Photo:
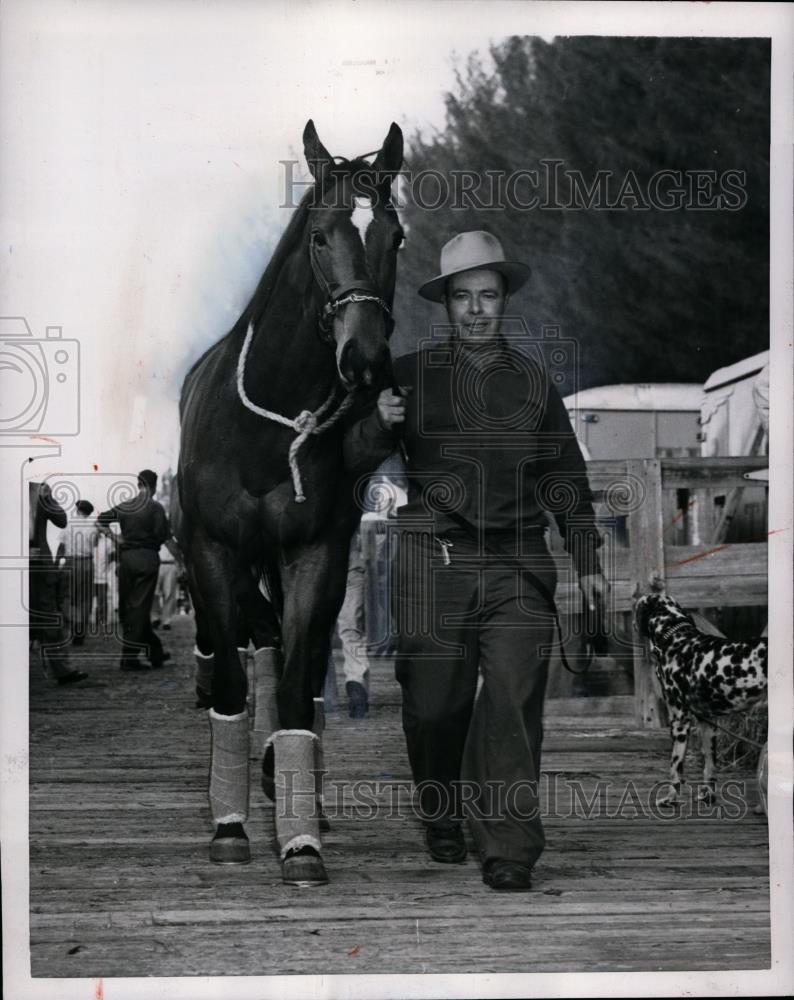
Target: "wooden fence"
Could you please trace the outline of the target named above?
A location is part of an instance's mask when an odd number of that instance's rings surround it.
[[[633,694],[581,699],[551,699],[550,714],[630,714],[641,727],[658,727],[664,717],[651,683],[651,670],[644,647],[632,633],[630,618],[636,595],[647,591],[655,577],[663,579],[670,594],[685,608],[707,614],[711,608],[767,607],[767,547],[765,526],[757,541],[729,541],[730,522],[740,493],[747,488],[765,496],[754,475],[768,466],[767,457],[743,457],[601,460],[588,462],[588,477],[596,498],[596,513],[603,536],[602,564],[611,585],[609,608],[617,661],[630,662],[633,675]],[[369,578],[365,608],[368,636],[377,645],[384,646],[388,633],[388,578],[384,522],[370,521],[362,523],[362,545]],[[558,566],[557,604],[572,638],[576,639],[580,596],[570,560],[558,542],[552,546]]]

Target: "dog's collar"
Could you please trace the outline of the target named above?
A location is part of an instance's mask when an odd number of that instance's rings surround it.
[[[654,641],[661,643],[667,643],[673,635],[685,628],[693,628],[695,627],[692,622],[687,619],[679,620],[664,629],[661,633]]]

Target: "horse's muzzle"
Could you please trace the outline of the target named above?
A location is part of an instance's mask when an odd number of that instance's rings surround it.
[[[383,382],[384,373],[390,366],[390,356],[385,339],[373,344],[364,344],[356,338],[349,338],[338,351],[337,362],[340,378],[348,388],[367,388]]]

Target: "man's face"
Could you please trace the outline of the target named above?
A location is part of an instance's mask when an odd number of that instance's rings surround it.
[[[476,269],[452,276],[448,281],[446,293],[446,304],[450,322],[458,328],[458,335],[462,338],[486,339],[497,336],[507,300],[504,279],[499,272],[486,269]]]

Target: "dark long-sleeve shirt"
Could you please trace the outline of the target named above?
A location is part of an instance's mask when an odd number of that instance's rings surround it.
[[[517,537],[521,531],[543,527],[547,522],[546,510],[553,514],[580,575],[600,571],[596,550],[602,542],[594,524],[592,498],[582,454],[563,403],[541,361],[505,345],[471,348],[444,342],[396,360],[393,366],[396,385],[413,387],[407,398],[405,423],[389,430],[382,424],[376,408],[349,428],[344,441],[346,466],[355,473],[366,475],[402,443],[408,483],[408,504],[399,510],[399,515],[433,515],[436,533],[455,533],[457,524],[437,508],[446,504],[456,509],[474,528],[496,538]]]
[[[170,536],[167,516],[161,504],[152,498],[140,494],[131,500],[121,503],[107,511],[101,513],[97,519],[97,524],[106,528],[115,521],[119,523],[122,537],[121,548],[144,548],[159,551],[160,547]]]
[[[37,554],[43,558],[51,560],[52,556],[47,537],[47,521],[62,529],[67,526],[67,514],[53,497],[51,492],[44,492],[40,483],[29,483],[30,509],[30,524],[29,541],[31,552]]]

